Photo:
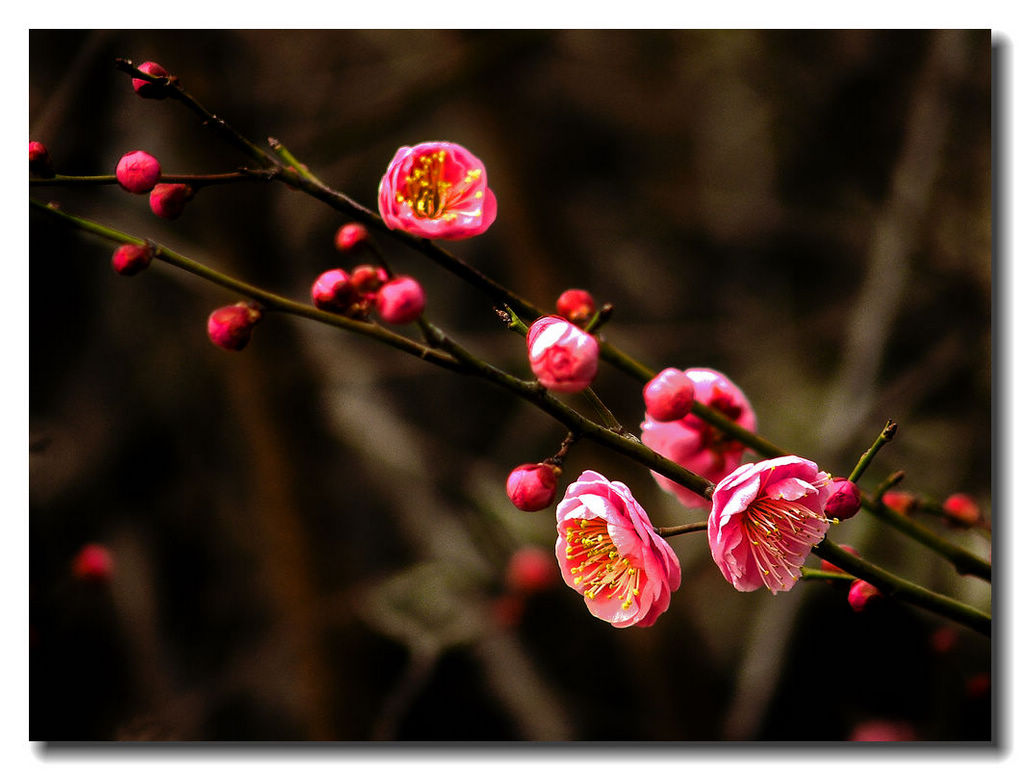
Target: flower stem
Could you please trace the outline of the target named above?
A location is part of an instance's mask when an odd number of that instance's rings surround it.
[[[667,537],[707,530],[708,525],[707,521],[674,526],[669,527],[655,528],[655,530],[661,537]]]
[[[853,575],[873,585],[885,594],[899,600],[911,603],[962,624],[987,636],[991,636],[991,616],[970,606],[912,583],[844,550],[826,538],[813,549],[814,553]]]
[[[218,184],[245,182],[251,182],[260,178],[269,179],[273,176],[271,170],[260,170],[245,169],[234,172],[213,174],[161,174],[159,183],[186,183],[195,188]],[[82,176],[56,175],[50,178],[29,178],[30,186],[58,185],[64,187],[73,187],[99,185],[115,185],[119,182],[115,175],[96,175]]]
[[[804,580],[828,580],[851,581],[856,580],[855,576],[844,573],[822,571],[818,569],[804,567],[800,569]]]
[[[893,439],[896,433],[897,427],[896,423],[891,420],[887,420],[886,425],[870,447],[860,458],[853,470],[848,477],[848,480],[855,483],[859,479],[881,447]]]

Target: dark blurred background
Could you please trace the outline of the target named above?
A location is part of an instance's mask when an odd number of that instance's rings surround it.
[[[553,546],[554,512],[518,513],[503,494],[508,470],[555,453],[564,431],[545,415],[482,382],[468,381],[372,342],[304,320],[268,316],[244,353],[218,351],[205,337],[208,312],[239,298],[160,263],[131,280],[110,271],[111,245],[33,213],[30,220],[30,736],[35,740],[846,740],[866,721],[892,722],[915,740],[989,740],[992,735],[989,640],[888,599],[856,615],[842,586],[807,581],[788,594],[735,593],[711,561],[702,535],[674,537],[684,582],[653,629],[616,630],[589,615],[577,594],[559,583],[523,599],[508,596],[504,564],[521,546]],[[250,163],[175,102],[138,99],[113,59],[158,60],[203,104],[259,144],[276,136],[327,183],[375,209],[377,184],[397,146],[435,139],[458,141],[484,160],[500,214],[487,234],[449,246],[459,256],[549,310],[565,287],[584,287],[616,308],[606,336],[652,368],[707,366],[726,372],[751,397],[764,435],[842,476],[891,417],[901,428],[862,481],[869,489],[894,470],[907,470],[904,489],[938,499],[963,490],[989,511],[991,468],[991,35],[983,31],[58,31],[30,32],[30,139],[45,142],[61,174],[111,174],[122,153],[144,148],[170,173],[220,173]],[[302,301],[320,271],[365,261],[335,252],[332,236],[345,217],[277,183],[204,188],[175,223],[153,217],[145,199],[114,188],[32,188],[31,195],[168,246],[219,269]],[[475,351],[516,374],[527,375],[522,339],[503,330],[480,294],[383,234],[379,242],[393,268],[423,281],[431,318]],[[831,537],[923,584],[986,608],[990,590],[864,514],[834,529]],[[656,487],[647,471],[605,449],[581,442],[567,460],[563,486],[589,467],[628,484],[658,525],[701,519]],[[642,418],[641,384],[605,366],[595,388],[635,433]],[[72,575],[72,560],[85,543],[106,545],[115,563],[109,583],[84,583]],[[922,514],[927,525],[985,557],[989,541]]]

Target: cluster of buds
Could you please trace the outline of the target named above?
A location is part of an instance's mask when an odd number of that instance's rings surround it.
[[[170,220],[178,218],[182,213],[186,204],[192,199],[195,193],[192,187],[183,183],[159,183],[162,173],[159,161],[146,151],[136,150],[123,155],[116,166],[115,175],[120,186],[126,191],[136,194],[149,194],[149,205],[152,212],[159,217]]]

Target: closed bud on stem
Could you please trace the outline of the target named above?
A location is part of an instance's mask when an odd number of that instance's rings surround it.
[[[882,592],[874,586],[861,579],[857,579],[851,583],[850,589],[848,593],[848,602],[851,608],[856,612],[862,612],[871,603],[875,600],[883,596]]]
[[[376,308],[378,316],[385,322],[398,325],[413,322],[421,315],[425,307],[426,300],[424,291],[418,282],[411,277],[401,276],[393,279],[381,286],[376,295]]]
[[[247,345],[251,338],[253,327],[259,322],[262,317],[260,310],[245,301],[232,305],[219,308],[212,312],[208,319],[207,331],[210,339],[213,344],[224,349],[237,351],[243,349]]]
[[[54,171],[48,150],[43,143],[35,141],[29,141],[29,163],[30,173],[37,176],[49,178],[54,176]]]
[[[972,497],[963,493],[956,493],[949,496],[943,504],[943,511],[954,525],[962,527],[971,527],[978,523],[981,517],[980,508]]]
[[[113,573],[113,559],[108,549],[100,544],[91,543],[83,546],[72,562],[72,573],[79,580],[89,582],[104,582],[109,581]]]
[[[824,505],[824,512],[827,517],[837,519],[841,521],[851,518],[859,511],[861,504],[861,494],[856,484],[845,478],[834,478]]]
[[[557,483],[561,470],[556,466],[546,463],[521,464],[511,471],[506,482],[506,492],[513,505],[520,510],[528,512],[543,510],[553,504],[557,491]]]
[[[575,393],[585,390],[595,378],[598,369],[599,345],[594,337],[563,318],[554,316],[538,318],[531,326],[527,335],[527,350],[531,370],[542,385],[549,390],[566,393]]]
[[[150,265],[152,258],[152,250],[147,246],[132,244],[122,244],[113,252],[111,264],[115,272],[125,276],[129,276],[139,273]]]
[[[883,504],[900,514],[906,516],[917,506],[917,499],[914,495],[901,491],[888,491],[883,494],[882,499]]]
[[[167,96],[166,85],[154,83],[141,78],[132,78],[131,82],[134,90],[141,98],[162,99]],[[138,66],[139,70],[149,75],[156,77],[168,77],[169,73],[160,64],[151,61],[147,61]]]
[[[568,289],[561,294],[557,300],[556,307],[558,314],[577,324],[584,324],[590,320],[597,311],[596,303],[592,296],[586,289]]]
[[[160,179],[161,171],[160,165],[156,158],[140,149],[123,155],[117,165],[115,172],[116,178],[123,189],[132,193],[140,194],[150,192]]]
[[[384,283],[388,281],[389,277],[386,271],[382,267],[363,264],[355,267],[351,273],[351,281],[354,288],[359,295],[371,295],[376,293]]]
[[[186,204],[195,196],[192,188],[186,184],[178,183],[172,184],[158,184],[151,191],[149,201],[151,211],[157,216],[170,220],[177,219],[182,213]]]
[[[643,394],[646,410],[650,418],[660,422],[669,422],[682,419],[689,414],[694,402],[695,392],[693,383],[684,372],[674,368],[666,368],[644,386]]]
[[[352,222],[344,225],[339,228],[336,233],[334,243],[336,248],[342,252],[350,252],[360,245],[366,243],[369,239],[369,234],[366,228],[361,224]]]
[[[355,300],[356,294],[348,274],[341,269],[332,269],[321,274],[314,283],[311,290],[311,296],[314,306],[323,310],[338,313],[344,313]]]

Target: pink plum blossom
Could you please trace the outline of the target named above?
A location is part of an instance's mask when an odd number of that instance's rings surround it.
[[[527,337],[527,347],[531,370],[543,386],[553,391],[568,393],[580,392],[590,385],[597,373],[599,357],[599,345],[594,337],[563,318],[554,316],[538,318],[530,327]]]
[[[828,474],[820,471],[815,463],[796,456],[786,456],[742,465],[719,482],[712,496],[712,507],[708,522],[708,538],[712,556],[724,576],[739,591],[752,591],[764,586],[774,593],[791,589],[800,576],[800,571],[812,548],[822,540],[832,522],[822,514],[829,478]]]
[[[379,184],[378,203],[381,217],[389,228],[406,232],[424,238],[458,240],[478,235],[486,231],[495,220],[497,208],[496,198],[487,185],[487,172],[482,162],[462,146],[451,142],[434,141],[399,148]]]
[[[556,509],[558,535],[555,551],[564,582],[582,595],[591,614],[618,628],[632,626],[649,627],[669,606],[670,594],[680,586],[680,564],[671,547],[655,531],[647,515],[625,484],[609,480],[599,473],[587,470],[567,488],[565,496]]]
[[[731,438],[691,413],[676,421],[660,422],[648,413],[641,427],[641,440],[648,447],[676,463],[716,483],[739,465],[744,449],[743,443]],[[721,373],[708,368],[690,368],[683,372],[694,387],[694,399],[715,409],[740,426],[752,432],[756,430],[756,417],[747,398],[737,386]],[[656,473],[652,473],[659,486],[676,496],[682,505],[693,508],[707,507],[704,498],[679,484]]]

